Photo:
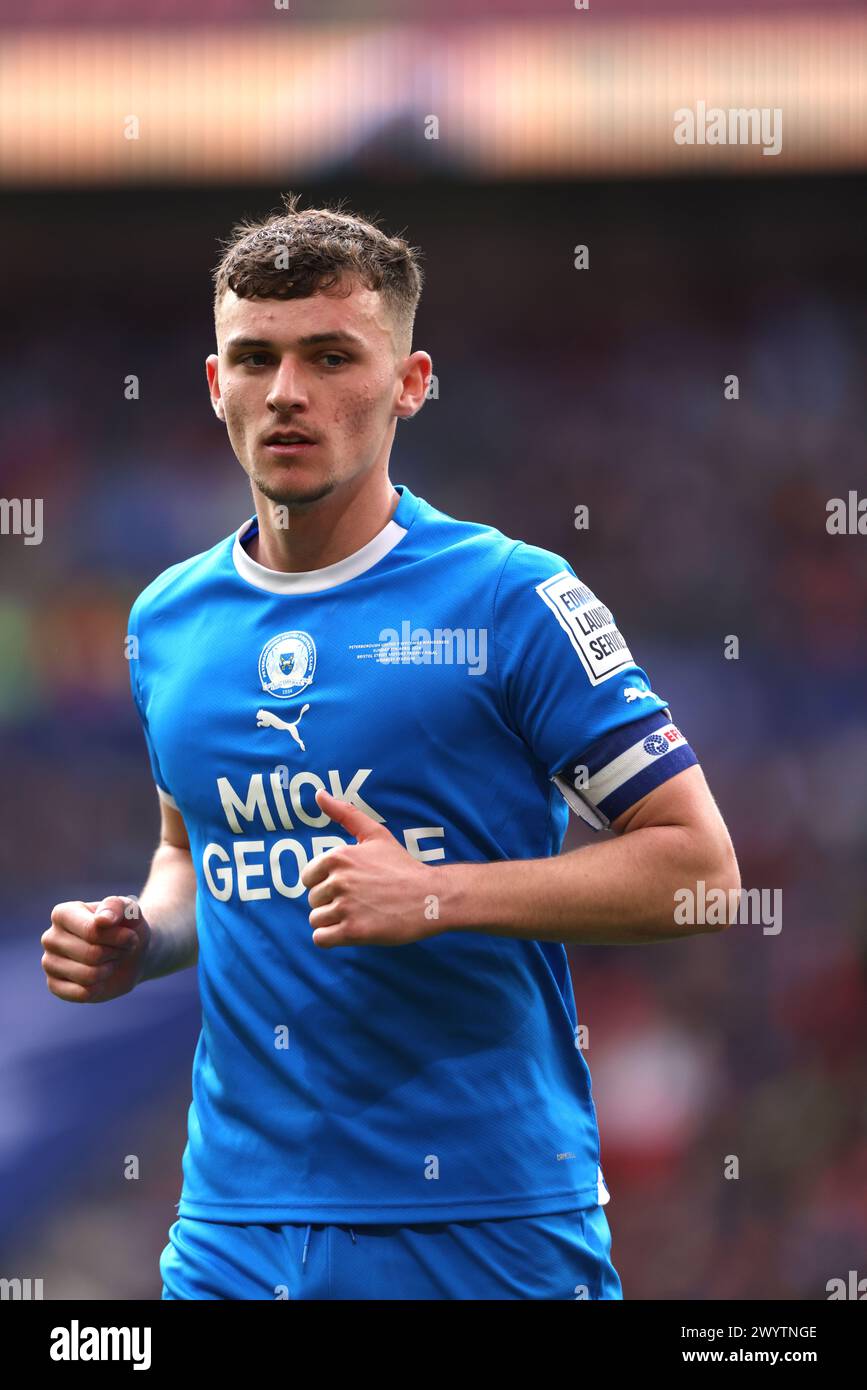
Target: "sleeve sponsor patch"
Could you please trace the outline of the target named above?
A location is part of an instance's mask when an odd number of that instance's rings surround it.
[[[594,686],[608,679],[624,667],[635,664],[626,642],[617,628],[610,610],[598,600],[591,590],[567,570],[562,570],[536,587],[536,591],[554,614],[579,656],[590,681]]]

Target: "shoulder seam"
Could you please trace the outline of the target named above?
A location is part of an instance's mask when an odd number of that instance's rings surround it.
[[[521,540],[516,540],[508,551],[503,561],[494,591],[492,603],[492,642],[496,691],[501,716],[508,727],[513,728],[512,722],[509,717],[501,681],[500,663],[498,659],[496,633],[497,628],[496,607],[497,600],[508,563],[518,548],[526,543]]]

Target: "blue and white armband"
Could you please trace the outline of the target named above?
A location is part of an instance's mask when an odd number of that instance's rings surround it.
[[[615,729],[594,742],[585,753],[563,766],[553,779],[574,812],[594,829],[607,828],[610,823],[636,802],[677,773],[699,761],[681,731],[671,720],[670,709],[662,708],[641,719]]]

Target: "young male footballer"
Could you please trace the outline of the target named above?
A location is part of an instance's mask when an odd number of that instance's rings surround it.
[[[100,1002],[197,962],[202,1006],[178,1215],[160,1262],[163,1299],[619,1299],[590,1075],[581,1049],[565,945],[648,943],[718,928],[674,924],[677,889],[740,887],[734,849],[696,758],[605,608],[562,556],[445,514],[388,475],[396,422],[421,410],[431,376],[431,357],[411,344],[422,279],[416,248],[342,209],[301,209],[292,194],[279,214],[234,228],[215,271],[216,352],[205,363],[212,405],[251,484],[256,513],[215,546],[162,572],[135,600],[129,622],[131,682],[160,802],[161,839],[142,893],[57,905],[42,940],[49,990],[69,1002]],[[560,855],[570,806],[593,826],[615,832],[599,843]]]

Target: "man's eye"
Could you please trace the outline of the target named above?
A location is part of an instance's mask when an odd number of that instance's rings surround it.
[[[239,363],[256,367],[268,363],[270,354],[263,352],[246,353],[237,359]],[[321,356],[320,361],[339,367],[345,364],[349,359],[338,353],[328,353]]]

